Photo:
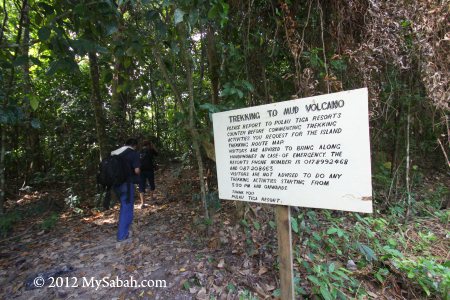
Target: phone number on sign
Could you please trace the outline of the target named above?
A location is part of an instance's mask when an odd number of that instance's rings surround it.
[[[44,277],[38,276],[33,281],[34,285],[39,288],[46,286],[53,288],[60,288],[67,287],[71,288],[82,287],[94,288],[97,290],[100,288],[130,288],[128,287],[135,288],[166,288],[167,284],[165,280],[143,280],[139,281],[133,278],[133,275],[128,279],[119,279],[118,276],[112,278],[110,277],[104,277],[100,279],[96,279],[95,277],[82,277],[81,280],[76,277],[49,277],[44,280]]]
[[[304,160],[304,164],[327,164],[331,165],[332,164],[340,164],[347,165],[348,163],[348,159],[306,159],[308,160]]]

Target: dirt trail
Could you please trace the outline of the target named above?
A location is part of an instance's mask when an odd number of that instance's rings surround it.
[[[83,219],[61,219],[56,227],[47,233],[33,228],[24,234],[19,232],[18,239],[0,243],[0,299],[209,299],[209,295],[214,295],[219,299],[237,299],[239,286],[255,291],[263,296],[268,296],[275,287],[274,277],[269,276],[268,267],[261,267],[261,259],[247,259],[243,249],[226,243],[238,240],[236,234],[240,234],[230,224],[211,237],[206,236],[203,225],[195,225],[201,214],[199,203],[192,202],[191,195],[180,196],[173,194],[180,186],[190,186],[184,183],[173,179],[174,169],[164,171],[157,180],[159,204],[152,203],[148,208],[142,209],[135,205],[132,241],[119,243],[116,240],[118,205],[104,213],[98,213]],[[31,289],[33,280],[43,272],[45,277],[54,271],[60,271],[58,282],[54,281],[55,287],[49,287],[51,282],[47,281],[44,287]],[[146,279],[145,285],[164,285],[167,287],[111,287],[117,284],[132,284],[132,278],[137,284]],[[263,274],[267,282],[274,282],[261,287]],[[104,280],[98,288],[95,280]],[[172,186],[161,186],[162,181],[166,182]],[[250,282],[261,282],[256,286]]]

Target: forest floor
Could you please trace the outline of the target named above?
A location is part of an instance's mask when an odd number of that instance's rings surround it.
[[[127,242],[116,242],[116,235],[119,204],[104,212],[85,209],[82,215],[66,209],[61,211],[53,223],[47,213],[31,216],[18,221],[8,238],[0,240],[0,299],[273,299],[279,286],[276,265],[276,231],[270,224],[274,217],[270,207],[249,205],[245,213],[247,220],[252,220],[251,230],[235,219],[233,202],[226,201],[214,214],[214,224],[209,229],[202,217],[203,211],[201,203],[193,199],[192,195],[198,190],[193,170],[184,171],[177,165],[170,165],[157,172],[157,203],[148,203],[149,207],[142,209],[136,204],[133,226],[133,237]],[[359,276],[364,280],[365,298],[394,299],[407,299],[405,288],[398,284],[382,286],[365,277],[362,271]],[[63,201],[65,194],[50,188],[48,192],[25,192],[13,203],[21,209],[40,201],[50,207],[54,201]],[[449,243],[445,228],[439,227],[434,231],[444,239],[445,244],[435,244],[447,252]],[[158,285],[163,287],[113,287],[118,284],[130,285],[132,280],[139,285],[144,279],[146,285]],[[39,275],[44,278],[53,277],[58,279],[46,279],[44,288],[36,288],[32,283]],[[304,290],[308,291],[308,283],[300,283]]]
[[[0,299],[210,299],[209,295],[216,295],[218,299],[237,299],[240,286],[267,299],[276,287],[276,273],[272,268],[274,258],[268,251],[263,257],[246,255],[239,227],[230,219],[229,206],[216,214],[223,227],[208,235],[206,223],[202,221],[202,204],[192,199],[191,182],[196,179],[191,176],[173,176],[180,168],[173,167],[157,175],[157,204],[147,201],[149,207],[141,209],[136,200],[135,205],[132,238],[125,242],[117,242],[116,238],[119,204],[106,212],[92,211],[82,216],[64,211],[51,229],[43,229],[43,224],[50,218],[40,217],[19,221],[11,236],[0,241]],[[23,207],[37,201],[63,201],[64,192],[51,190],[46,192],[25,193],[17,202]],[[143,280],[151,280],[144,285],[158,285],[166,287],[132,287],[112,288],[119,282],[115,279],[131,282],[131,277],[139,284]],[[43,288],[33,288],[33,280],[38,276],[59,278],[59,282],[47,279]],[[108,279],[98,287],[94,280]]]

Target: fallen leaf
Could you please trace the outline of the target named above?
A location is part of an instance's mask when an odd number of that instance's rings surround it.
[[[196,298],[196,299],[201,300],[206,300],[208,299],[207,295],[206,290],[203,286],[200,291],[197,293]]]
[[[225,259],[221,259],[218,265],[216,266],[220,269],[224,268],[225,263],[224,260]]]
[[[105,256],[105,254],[100,254],[95,258],[98,260],[102,260]]]
[[[263,266],[259,269],[258,274],[259,276],[260,274],[260,276],[268,272],[268,269],[265,267]]]
[[[368,295],[375,299],[378,299],[380,297],[378,295],[370,291],[366,291]]]
[[[135,271],[136,269],[136,267],[131,265],[132,266],[127,266],[125,267],[126,271],[130,272],[131,273]]]

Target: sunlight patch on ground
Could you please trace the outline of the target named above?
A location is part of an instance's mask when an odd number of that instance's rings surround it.
[[[21,205],[26,204],[39,199],[43,196],[47,195],[49,193],[44,193],[34,192],[30,194],[25,194],[14,203]]]

